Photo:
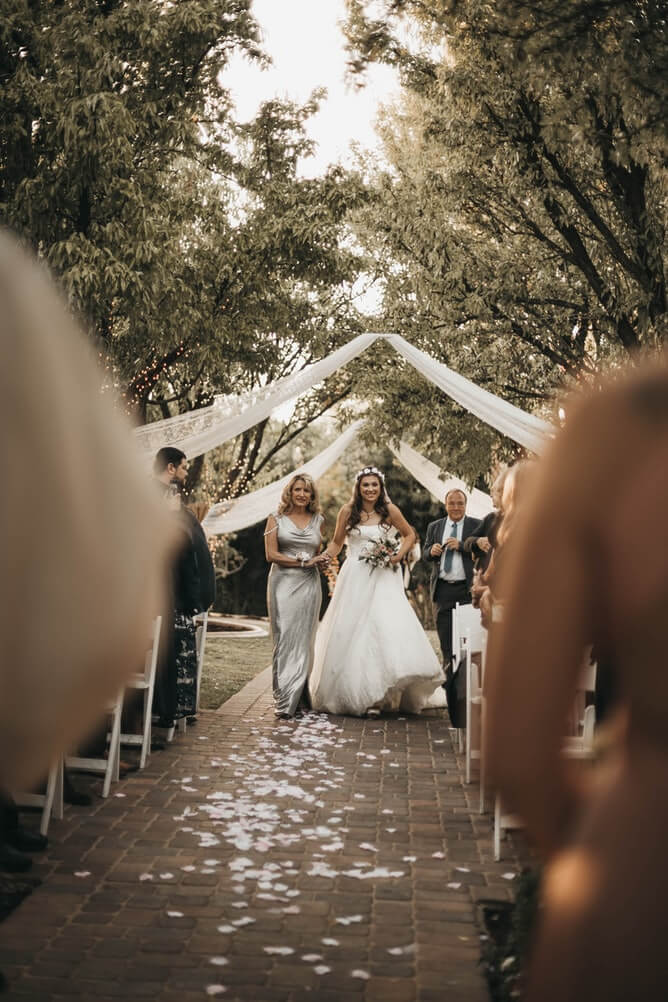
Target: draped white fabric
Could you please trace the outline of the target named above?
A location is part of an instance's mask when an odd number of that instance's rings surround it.
[[[284,477],[260,489],[217,504],[212,507],[202,523],[207,536],[236,532],[262,521],[277,508],[283,489],[295,472],[307,473],[316,481],[334,464],[350,445],[364,423],[361,419],[350,426],[328,447],[312,459]],[[468,512],[472,517],[483,518],[492,508],[491,497],[476,489],[470,492],[466,484],[457,478],[441,479],[438,467],[402,440],[398,449],[390,445],[392,451],[403,466],[441,503],[446,491],[456,487],[465,491],[469,497]]]
[[[399,335],[387,334],[384,339],[425,377],[471,413],[515,441],[536,453],[540,453],[548,437],[556,431],[549,423],[526,412],[476,385],[412,345]]]
[[[463,490],[468,495],[467,514],[475,518],[481,519],[491,511],[493,507],[491,497],[482,491],[475,489],[470,491],[467,485],[460,479],[452,477],[442,480],[437,466],[406,443],[402,441],[398,448],[388,445],[392,452],[413,477],[428,490],[437,501],[443,504],[445,493],[449,490],[456,488]]]
[[[162,446],[175,446],[193,458],[235,437],[266,418],[276,407],[298,396],[319,383],[365,350],[379,335],[370,332],[360,335],[328,356],[282,379],[239,396],[219,397],[212,406],[136,428],[135,435],[140,448],[147,456],[154,455]]]
[[[401,335],[367,333],[358,336],[325,358],[291,375],[242,395],[220,396],[212,406],[146,425],[135,430],[136,440],[147,458],[166,445],[176,446],[192,458],[229,440],[268,417],[275,408],[305,392],[364,351],[380,336],[384,339],[424,376],[462,406],[494,428],[534,452],[540,452],[547,438],[555,430],[549,423],[526,412],[476,385],[411,345]]]
[[[202,524],[207,535],[215,535],[234,532],[253,525],[263,520],[277,508],[283,489],[296,472],[307,473],[316,481],[330,468],[349,446],[364,422],[360,420],[351,425],[329,446],[311,460],[282,478],[264,487],[231,500],[218,503],[211,508]]]

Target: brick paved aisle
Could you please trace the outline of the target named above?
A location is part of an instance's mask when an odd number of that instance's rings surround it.
[[[444,716],[357,719],[309,715],[295,721],[274,721],[268,672],[264,672],[217,712],[208,712],[165,752],[152,755],[147,769],[112,787],[111,797],[90,808],[67,808],[64,821],[52,823],[50,851],[34,867],[45,883],[0,927],[0,966],[13,982],[7,998],[48,1002],[67,999],[184,1002],[218,996],[252,1002],[307,1002],[348,999],[363,1002],[484,1002],[488,997],[479,965],[479,932],[473,920],[476,899],[509,896],[518,865],[509,844],[502,864],[492,861],[490,818],[477,815],[477,785],[465,789]]]

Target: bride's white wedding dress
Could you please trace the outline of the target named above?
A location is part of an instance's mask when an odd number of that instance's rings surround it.
[[[308,682],[313,709],[337,714],[362,715],[372,708],[418,713],[422,708],[445,706],[444,672],[428,639],[404,592],[402,570],[378,567],[372,570],[359,556],[364,545],[379,540],[381,533],[380,525],[360,525],[347,535],[347,556],[338,578],[332,599],[316,635],[314,665]]]

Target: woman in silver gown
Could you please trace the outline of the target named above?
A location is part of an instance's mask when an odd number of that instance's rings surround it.
[[[319,554],[322,544],[321,530],[323,519],[314,482],[307,474],[296,474],[284,489],[277,513],[269,516],[265,531],[265,555],[271,566],[268,583],[268,602],[273,642],[273,688],[276,716],[292,718],[297,710],[313,663],[314,643],[322,597],[318,567],[329,562],[328,554]]]

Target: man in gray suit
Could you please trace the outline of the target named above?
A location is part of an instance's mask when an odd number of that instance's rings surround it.
[[[446,517],[429,524],[426,535],[423,559],[431,563],[431,576],[430,593],[436,608],[436,623],[443,659],[443,666],[448,677],[452,671],[452,615],[456,604],[471,604],[470,590],[473,576],[473,563],[471,555],[462,549],[463,541],[474,534],[480,521],[465,516],[467,497],[461,489],[451,489],[446,493],[445,500]]]

